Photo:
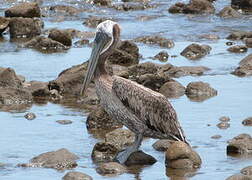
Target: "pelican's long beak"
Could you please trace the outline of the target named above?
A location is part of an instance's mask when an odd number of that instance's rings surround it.
[[[95,38],[94,42],[93,43],[93,47],[89,61],[88,66],[87,72],[85,76],[85,77],[81,91],[81,96],[84,95],[85,91],[86,90],[88,86],[91,81],[97,66],[100,55],[102,51],[111,39],[106,33],[102,32],[97,32]]]

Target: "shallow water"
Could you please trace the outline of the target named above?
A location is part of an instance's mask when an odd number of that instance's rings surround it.
[[[202,81],[207,82],[218,91],[218,95],[203,102],[192,102],[185,96],[170,100],[177,112],[181,124],[192,146],[197,146],[196,150],[200,155],[203,162],[202,166],[191,179],[195,180],[210,179],[224,179],[233,174],[238,173],[241,168],[252,164],[252,159],[231,157],[226,155],[226,141],[241,133],[251,133],[251,127],[245,127],[241,124],[242,120],[251,115],[252,89],[252,77],[239,78],[230,74],[242,58],[251,53],[251,48],[247,53],[233,54],[228,52],[225,38],[232,30],[250,30],[252,18],[247,16],[240,19],[228,20],[222,19],[214,15],[208,16],[198,16],[172,15],[167,12],[168,7],[176,2],[173,0],[168,2],[160,0],[152,3],[158,4],[157,8],[140,11],[120,12],[106,8],[99,12],[89,13],[82,13],[71,20],[60,22],[53,22],[54,17],[45,18],[45,28],[73,28],[86,31],[95,30],[83,26],[82,22],[91,14],[103,16],[111,16],[117,19],[122,28],[122,39],[130,39],[144,35],[160,34],[175,41],[175,47],[167,50],[170,55],[178,55],[185,47],[193,42],[208,44],[213,48],[210,54],[198,61],[190,61],[181,56],[169,59],[170,63],[179,66],[190,65],[188,66],[202,65],[213,69],[205,75],[200,77],[185,77],[176,79],[185,86],[191,81]],[[35,104],[29,109],[19,112],[0,112],[0,153],[0,162],[7,165],[0,169],[0,179],[9,180],[38,180],[43,179],[50,180],[61,179],[66,172],[60,172],[52,169],[32,168],[25,169],[16,167],[16,164],[27,162],[33,157],[42,153],[59,149],[64,147],[79,156],[78,166],[75,170],[89,174],[95,179],[154,179],[168,179],[164,163],[164,154],[156,151],[150,146],[156,141],[152,139],[146,139],[141,148],[146,152],[152,155],[158,160],[156,164],[139,169],[137,173],[128,173],[115,177],[105,177],[96,173],[95,166],[90,157],[93,146],[100,139],[95,139],[93,135],[88,133],[85,124],[87,115],[84,110],[76,108],[50,103],[42,105]],[[90,48],[73,48],[63,53],[45,54],[29,49],[19,49],[15,43],[10,43],[6,34],[4,40],[0,41],[0,67],[10,67],[15,69],[16,73],[25,76],[26,80],[49,81],[55,79],[62,70],[87,60],[91,50]],[[141,62],[151,61],[148,57],[153,56],[163,49],[156,46],[149,46],[138,44],[144,58]],[[52,4],[70,4],[77,7],[91,7],[81,1],[59,0],[49,1],[44,1],[44,6]],[[231,118],[231,127],[226,130],[220,130],[216,126],[219,122],[218,118],[225,115]],[[198,39],[198,35],[211,33],[219,35],[222,39],[215,41]],[[32,121],[28,121],[23,117],[26,112],[34,112],[38,117]],[[146,15],[155,16],[160,16],[148,21],[138,21],[137,17]],[[73,120],[71,125],[60,125],[54,121],[63,119]],[[217,1],[215,5],[217,12],[230,2]],[[216,140],[209,138],[216,134],[223,135],[221,139]],[[0,15],[5,7],[9,7],[13,3],[5,3],[0,9]]]

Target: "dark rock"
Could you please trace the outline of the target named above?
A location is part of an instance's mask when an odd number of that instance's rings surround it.
[[[183,13],[183,10],[186,6],[186,4],[179,2],[171,6],[168,10],[170,13]]]
[[[72,121],[70,120],[57,120],[56,122],[63,125],[72,124]]]
[[[104,175],[119,175],[127,172],[127,168],[120,164],[116,162],[107,162],[109,163],[104,163],[100,164],[100,166],[96,169],[99,174]]]
[[[210,53],[211,49],[211,47],[207,45],[201,45],[193,43],[193,44],[190,45],[185,48],[180,54],[185,57],[191,60],[196,60],[201,58]]]
[[[241,171],[242,174],[252,176],[252,166],[248,166],[248,167],[243,168]]]
[[[117,10],[124,11],[128,11],[141,10],[150,9],[148,8],[153,8],[154,6],[148,3],[131,2],[127,2],[125,3],[117,4],[110,6]]]
[[[192,82],[187,85],[186,90],[186,95],[192,100],[200,100],[198,101],[204,100],[206,99],[217,95],[217,91],[211,87],[210,86],[208,83],[205,83],[200,81],[198,82]]]
[[[251,11],[252,9],[252,1],[250,0],[231,0],[231,6],[236,9],[241,9],[247,11]]]
[[[75,15],[81,12],[81,10],[72,6],[62,5],[54,5],[56,6],[51,6],[49,9],[49,10],[54,12],[55,13],[63,14],[68,15]]]
[[[6,10],[5,13],[5,17],[20,17],[29,18],[40,17],[41,15],[40,9],[37,3],[28,3],[24,2],[26,3],[21,3]]]
[[[1,35],[7,28],[9,24],[9,19],[2,17],[0,17],[0,38],[1,36]]]
[[[43,25],[42,24],[40,19],[25,18],[19,17],[14,17],[16,18],[11,18],[9,24],[10,37],[13,38],[19,38],[21,37],[30,38],[41,34],[41,29]]]
[[[241,40],[247,38],[252,38],[252,32],[238,31],[234,32],[232,32],[227,38],[227,39],[232,40]]]
[[[235,44],[234,42],[229,42],[231,41],[227,42],[226,43],[227,46],[231,46]]]
[[[230,123],[226,122],[220,122],[222,123],[218,123],[217,126],[219,129],[226,129],[230,127]]]
[[[76,167],[77,165],[76,161],[78,158],[76,155],[70,152],[66,149],[63,148],[56,151],[49,152],[41,154],[40,155],[35,157],[30,160],[30,163],[23,164],[19,164],[18,166],[23,167],[34,167],[53,168],[59,170],[71,169]]]
[[[66,46],[71,46],[72,44],[72,40],[71,36],[68,32],[63,30],[54,29],[50,31],[48,38],[52,39],[53,40],[57,41]]]
[[[122,127],[122,124],[118,122],[111,118],[110,117],[105,111],[103,108],[99,107],[93,111],[88,115],[86,123],[87,127],[87,129],[91,131],[94,130],[109,130],[116,129]]]
[[[104,21],[108,20],[112,20],[114,19],[103,17],[94,16],[90,16],[82,23],[85,25],[92,28],[96,28],[98,25],[99,24]]]
[[[219,139],[223,136],[219,135],[215,135],[210,137],[213,139]]]
[[[165,37],[157,36],[145,36],[137,38],[134,40],[137,42],[141,42],[145,44],[156,45],[161,46],[159,47],[170,48],[174,47],[175,44],[174,43],[172,40],[164,38]]]
[[[170,146],[166,152],[166,161],[165,159],[166,165],[167,167],[175,169],[192,169],[199,168],[201,165],[201,159],[199,155],[189,146],[186,143],[177,141]]]
[[[227,122],[230,121],[230,118],[226,116],[223,116],[218,119],[223,122]]]
[[[92,3],[96,5],[103,6],[107,6],[111,5],[111,0],[92,0]]]
[[[31,92],[33,97],[46,97],[50,96],[50,92],[48,88],[48,84],[47,82],[31,81],[30,82],[26,82],[25,85],[27,89]]]
[[[252,48],[252,38],[245,38],[245,43],[247,47]]]
[[[145,153],[141,151],[136,151],[138,152],[135,152],[130,155],[125,163],[126,166],[139,165],[151,165],[155,163],[156,163],[157,160],[153,157],[152,156]]]
[[[239,174],[235,174],[237,175],[233,175],[227,178],[226,180],[252,180],[252,176],[250,176]]]
[[[74,171],[66,173],[66,175],[61,179],[64,180],[90,180],[94,179],[90,176],[81,172],[72,172]]]
[[[98,144],[97,142],[93,149],[92,154],[92,158],[95,163],[106,162],[110,162],[114,160],[116,156],[119,151],[114,145],[107,143],[103,142],[99,142]]]
[[[174,141],[163,139],[161,140],[157,140],[152,146],[155,150],[160,151],[165,151],[170,147],[173,142]]]
[[[246,126],[252,126],[252,117],[250,117],[246,118],[246,119],[242,121],[242,124]]]
[[[88,39],[83,39],[79,40],[75,42],[74,42],[73,46],[74,44],[74,47],[80,48],[85,46],[89,46],[90,44]]]
[[[252,54],[250,54],[247,56],[239,62],[239,65],[232,74],[236,75],[241,77],[248,76],[252,75]]]
[[[212,3],[206,0],[190,0],[189,4],[186,5],[183,9],[183,13],[188,14],[211,14],[215,12],[215,9]]]
[[[227,49],[229,52],[238,53],[242,53],[247,52],[247,48],[248,49],[246,46],[242,45],[236,45],[238,46],[233,46]]]
[[[176,81],[169,81],[162,85],[160,89],[159,90],[160,93],[169,98],[176,98],[181,96],[185,94],[185,87],[183,85]]]
[[[128,146],[132,145],[135,139],[135,137],[134,133],[129,130],[125,129],[117,129],[115,130],[110,132],[105,135],[105,142],[111,144],[117,148],[117,149],[121,150],[127,147]]]
[[[157,75],[159,74],[143,74],[145,75],[140,75],[140,76],[136,78],[136,82],[155,91],[158,91],[165,82],[169,81],[168,77]]]
[[[168,60],[169,55],[166,51],[162,51],[160,52],[156,55],[155,55],[153,59],[157,59],[163,62],[169,61]]]
[[[47,52],[45,53],[52,52],[60,52],[68,49],[69,48],[59,42],[42,36],[37,36],[24,44],[23,46],[29,48],[33,48],[42,52]]]
[[[230,6],[226,6],[228,7],[224,7],[218,14],[218,16],[222,17],[223,18],[237,18],[241,17],[241,14],[234,9]]]
[[[28,120],[34,120],[36,117],[37,116],[33,113],[27,113],[27,115],[26,113],[24,117]]]
[[[248,134],[241,134],[228,141],[227,152],[227,154],[246,154],[252,154],[252,137]]]

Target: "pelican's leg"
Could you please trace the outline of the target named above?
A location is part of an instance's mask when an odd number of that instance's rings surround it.
[[[124,164],[127,160],[130,155],[134,152],[138,151],[139,148],[141,144],[143,137],[143,135],[141,134],[136,134],[135,136],[135,140],[132,146],[127,147],[126,149],[118,153],[115,160],[121,164]]]

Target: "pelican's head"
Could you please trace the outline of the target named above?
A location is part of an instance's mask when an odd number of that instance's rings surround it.
[[[98,64],[98,61],[105,61],[108,56],[109,56],[119,40],[120,33],[120,29],[119,25],[115,22],[110,20],[106,20],[98,25],[97,28],[95,38],[93,43],[93,47],[89,61],[88,66],[87,72],[85,78],[81,91],[81,95],[83,95],[89,84],[90,83],[95,71]]]

